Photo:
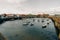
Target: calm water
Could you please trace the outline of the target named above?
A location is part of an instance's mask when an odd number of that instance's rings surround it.
[[[57,40],[57,36],[56,31],[54,25],[54,23],[50,20],[52,19],[45,18],[32,18],[30,19],[18,20],[12,21],[8,21],[0,25],[0,32],[9,40]],[[51,22],[47,25],[46,25],[47,27],[46,28],[42,28],[42,26],[46,24],[48,23],[46,22]],[[28,21],[29,23],[26,25],[25,25]],[[42,20],[44,20],[43,24],[42,21]],[[48,19],[48,21],[46,20]],[[25,24],[24,25],[24,23],[25,23]],[[33,25],[32,26],[32,24],[33,24]]]

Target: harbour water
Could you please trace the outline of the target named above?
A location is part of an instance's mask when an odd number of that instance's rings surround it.
[[[7,38],[7,40],[58,40],[55,27],[54,28],[54,24],[51,19],[47,18],[32,18],[28,19],[19,20],[11,21],[7,21],[0,25],[0,34],[1,32],[3,36]],[[42,22],[43,19],[44,22]],[[45,24],[46,27],[44,27]]]

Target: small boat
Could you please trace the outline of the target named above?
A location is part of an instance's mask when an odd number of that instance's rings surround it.
[[[49,24],[48,22],[47,24]]]
[[[29,24],[31,22],[26,22]]]
[[[23,26],[27,26],[29,24],[27,23],[23,23]]]
[[[33,19],[33,23],[35,20],[36,19]]]
[[[38,22],[40,22],[39,19]]]
[[[31,23],[30,26],[33,26],[35,24]]]
[[[47,26],[47,24],[43,25],[42,24],[42,28],[46,28]]]
[[[44,20],[41,21],[44,22]]]
[[[46,20],[49,21],[49,19]]]
[[[47,23],[51,23],[51,21],[47,21]]]

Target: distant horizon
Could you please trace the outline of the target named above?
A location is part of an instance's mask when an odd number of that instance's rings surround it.
[[[47,14],[49,13],[35,13],[37,14],[33,13],[29,13],[27,14],[21,13],[1,13],[4,14],[14,14],[18,15],[16,14],[23,15],[29,15],[29,14],[33,15],[37,15],[42,14],[40,15]],[[60,15],[60,14],[56,14],[51,13],[51,14],[48,15]],[[1,14],[0,13],[0,15],[1,15]]]

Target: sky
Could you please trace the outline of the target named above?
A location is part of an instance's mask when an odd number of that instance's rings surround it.
[[[60,0],[0,0],[0,14],[5,13],[14,13],[18,14],[16,13],[23,14],[31,14],[29,13],[33,14],[36,14],[42,12],[51,12],[55,11],[53,12],[57,11],[60,12]]]

